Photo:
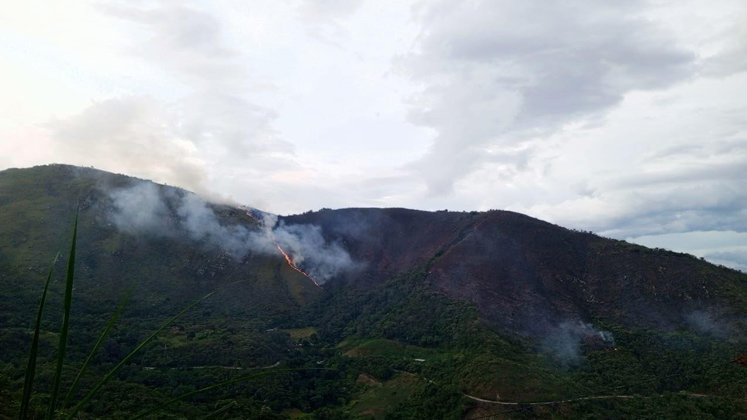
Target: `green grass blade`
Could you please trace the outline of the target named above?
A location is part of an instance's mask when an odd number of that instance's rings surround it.
[[[67,393],[61,406],[63,408],[68,406],[70,399],[77,389],[79,381],[83,374],[86,370],[90,362],[108,336],[111,331],[116,324],[128,301],[132,291],[128,291],[120,301],[116,309],[111,316],[96,342],[83,363]]]
[[[29,358],[26,371],[23,393],[19,418],[25,420],[28,416],[29,405],[33,384],[35,374],[38,345],[40,330],[40,325],[49,285],[51,281],[54,267],[59,257],[59,252],[51,264],[40,301],[37,314],[31,346],[29,352]]]
[[[198,299],[190,304],[164,323],[155,331],[140,343],[100,380],[72,409],[71,412],[66,414],[67,418],[71,418],[86,404],[93,398],[103,385],[127,363],[131,358],[156,337],[159,333],[189,310],[204,300],[213,295],[217,291],[213,291]]]
[[[54,414],[59,393],[60,384],[69,328],[70,314],[72,303],[72,296],[74,277],[75,253],[77,236],[78,212],[76,211],[75,219],[73,229],[72,243],[67,264],[67,269],[65,283],[64,306],[62,324],[57,351],[57,363],[52,392],[47,414],[47,418],[51,419]]]

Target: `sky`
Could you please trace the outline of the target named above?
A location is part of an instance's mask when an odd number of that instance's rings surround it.
[[[747,4],[742,0],[678,1],[413,0],[93,1],[0,1],[0,169],[54,163],[90,166],[187,188],[213,200],[245,204],[279,214],[340,207],[404,207],[431,210],[513,210],[558,224],[640,244],[686,252],[747,272]]]

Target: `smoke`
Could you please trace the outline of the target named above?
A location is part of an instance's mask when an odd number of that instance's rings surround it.
[[[133,234],[146,234],[156,236],[175,236],[185,233],[190,239],[221,250],[239,260],[251,252],[277,256],[279,245],[290,256],[294,264],[301,268],[317,282],[322,283],[356,266],[347,251],[336,242],[326,242],[320,226],[305,224],[286,225],[274,215],[253,211],[253,216],[261,215],[259,228],[236,224],[222,224],[208,203],[193,193],[181,193],[168,189],[163,189],[150,182],[140,182],[130,187],[113,190],[108,193],[114,208],[110,215],[112,221],[119,230]]]
[[[114,190],[109,194],[116,211],[111,214],[112,221],[118,229],[129,233],[148,232],[158,233],[163,232],[164,222],[169,219],[168,209],[161,198],[158,187],[151,183],[138,183],[130,188]]]
[[[578,365],[582,359],[582,346],[587,346],[599,348],[607,348],[615,345],[615,340],[611,332],[596,329],[593,325],[579,321],[565,321],[550,331],[544,339],[541,347],[565,367]]]
[[[349,254],[336,242],[331,243],[325,242],[320,226],[303,224],[287,225],[281,222],[274,227],[272,232],[279,245],[293,256],[293,260],[296,265],[302,267],[309,267],[307,271],[313,279],[327,279],[335,276],[341,267],[351,269],[354,265]]]
[[[255,234],[244,226],[238,225],[222,225],[211,208],[200,198],[196,194],[188,193],[178,200],[177,213],[181,228],[187,232],[191,239],[214,246],[221,249],[237,259],[241,259],[249,250],[257,250]]]
[[[726,339],[743,338],[745,333],[745,326],[747,326],[747,317],[741,316],[718,314],[718,310],[702,309],[690,312],[685,314],[684,318],[688,326],[697,333],[720,339]]]
[[[350,271],[358,266],[352,259],[347,251],[336,242],[327,242],[324,237],[320,226],[307,224],[296,224],[286,225],[283,221],[279,221],[277,216],[269,213],[261,213],[261,236],[257,242],[264,252],[277,253],[277,245],[290,255],[295,265],[301,268],[315,280],[323,282],[345,271]]]

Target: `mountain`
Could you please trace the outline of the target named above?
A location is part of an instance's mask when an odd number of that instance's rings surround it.
[[[66,164],[0,171],[0,349],[0,416],[16,415],[33,318],[47,270],[55,253],[68,247],[76,207],[80,215],[73,322],[66,375],[72,376],[121,297],[130,295],[118,328],[93,362],[88,385],[169,317],[207,293],[216,292],[158,336],[157,340],[129,363],[85,411],[87,416],[127,418],[145,407],[160,405],[166,396],[197,389],[254,368],[277,366],[273,374],[208,391],[164,409],[169,416],[202,417],[225,405],[222,416],[240,418],[334,417],[469,418],[492,416],[511,418],[601,416],[669,417],[684,411],[700,418],[747,415],[747,370],[739,361],[747,346],[747,275],[683,254],[648,248],[564,228],[513,212],[428,212],[403,209],[327,209],[279,218],[256,209],[207,202],[187,191],[121,175]],[[41,408],[52,368],[61,294],[59,280],[54,286],[43,325],[39,389]],[[56,279],[63,277],[64,260],[55,264]]]
[[[564,321],[599,319],[630,327],[643,327],[664,330],[692,327],[692,313],[707,312],[717,319],[743,323],[746,305],[744,273],[706,263],[690,255],[659,250],[600,237],[591,233],[570,230],[517,213],[504,211],[474,212],[426,212],[402,209],[344,209],[322,211],[284,218],[289,223],[316,224],[334,240],[345,244],[355,259],[367,263],[362,277],[377,281],[418,267],[426,272],[426,281],[435,289],[452,298],[474,303],[484,318],[506,332],[537,336],[545,335],[555,326]]]

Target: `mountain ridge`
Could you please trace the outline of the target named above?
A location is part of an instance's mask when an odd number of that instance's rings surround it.
[[[134,294],[122,322],[138,327],[120,330],[97,363],[104,366],[188,302],[216,289],[219,293],[177,324],[117,380],[114,390],[143,385],[167,392],[177,370],[192,367],[333,366],[336,373],[315,378],[292,372],[283,381],[241,386],[246,399],[238,417],[254,417],[265,404],[278,413],[291,407],[311,414],[330,410],[343,416],[364,417],[369,403],[382,413],[421,413],[425,406],[442,407],[432,417],[466,416],[486,412],[479,400],[494,401],[496,393],[513,401],[569,400],[604,417],[623,407],[652,407],[627,400],[616,401],[611,409],[585,401],[587,396],[681,392],[725,395],[716,406],[728,412],[739,412],[747,386],[734,360],[747,346],[747,275],[680,253],[649,248],[555,225],[518,213],[505,211],[463,212],[367,208],[328,209],[278,217],[257,210],[207,202],[185,190],[87,168],[54,165],[0,172],[0,343],[10,350],[0,358],[0,389],[12,390],[27,340],[26,329],[51,257],[66,241],[77,203],[81,207],[74,319],[78,319],[70,355],[80,359],[100,321],[128,289]],[[196,368],[178,374],[182,388],[206,381],[214,373]],[[674,399],[663,406],[685,406],[702,413],[716,412],[709,402]],[[180,406],[181,413],[211,412],[199,399]],[[552,414],[535,407],[517,418],[541,417]],[[91,408],[92,415],[110,415],[104,402]],[[570,408],[553,413],[562,417],[582,414]],[[46,338],[53,336],[54,320],[45,321]],[[403,397],[382,397],[380,388],[394,391]],[[53,289],[49,305],[59,305],[59,295]],[[14,405],[12,392],[0,400]],[[321,288],[308,277],[317,275]]]

